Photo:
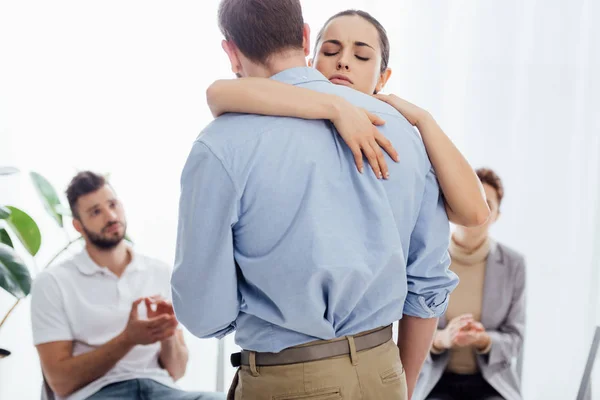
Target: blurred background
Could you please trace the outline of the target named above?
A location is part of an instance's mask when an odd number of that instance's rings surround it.
[[[313,37],[328,17],[346,8],[364,9],[380,20],[390,33],[392,77],[386,89],[428,110],[475,167],[487,166],[495,169],[504,181],[506,193],[501,218],[494,228],[493,236],[526,256],[528,312],[524,359],[523,392],[525,400],[575,399],[595,326],[600,323],[600,28],[600,2],[591,0],[420,1],[396,0],[303,0],[305,19],[312,27]],[[123,202],[136,250],[173,264],[180,172],[194,138],[212,118],[205,102],[205,89],[216,79],[231,78],[228,60],[222,50],[216,20],[217,0],[164,2],[160,1],[1,1],[0,6],[0,166],[17,166],[22,173],[0,178],[0,203],[19,206],[35,218],[45,235],[35,262],[42,267],[65,242],[65,236],[44,209],[28,175],[31,170],[41,173],[62,193],[75,172],[85,169],[106,173]],[[0,399],[39,399],[41,376],[38,358],[32,342],[28,297],[21,302],[0,331],[0,346],[14,353],[0,362]],[[227,387],[234,371],[228,365],[229,353],[236,349],[230,336],[224,341],[224,360],[220,359],[217,340],[199,340],[187,335],[192,359],[181,385],[184,389],[215,390],[219,374]],[[14,297],[0,290],[0,318],[14,303]],[[600,395],[600,365],[594,371],[596,397]]]

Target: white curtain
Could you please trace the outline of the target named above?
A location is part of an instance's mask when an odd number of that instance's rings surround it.
[[[304,0],[303,7],[314,36],[327,17],[348,7],[369,10],[387,27],[392,45],[391,66],[394,72],[387,89],[429,110],[475,166],[489,166],[496,170],[505,182],[506,194],[501,217],[493,233],[497,239],[526,254],[528,267],[528,312],[523,391],[526,399],[574,399],[584,366],[593,326],[600,323],[599,269],[600,265],[600,48],[600,3],[592,0],[551,1],[509,0],[500,2],[452,1],[330,1]],[[0,2],[0,163],[41,172],[62,190],[78,168],[111,173],[113,183],[126,206],[131,234],[139,250],[169,262],[173,260],[179,173],[193,139],[210,118],[203,91],[213,80],[230,76],[227,60],[220,48],[220,36],[215,22],[217,0],[166,2],[151,1],[49,2]],[[0,332],[0,346],[14,351],[14,355],[0,362],[0,398],[38,398],[41,375],[31,340],[28,306],[25,301]],[[39,220],[46,235],[38,262],[42,264],[63,240],[44,212],[25,175],[0,180],[0,201],[21,206]],[[181,386],[187,389],[215,389],[217,373],[217,341],[200,341],[188,336],[192,360]],[[0,314],[10,306],[12,299],[0,292]],[[225,339],[226,354],[234,349],[232,338]],[[224,373],[227,383],[233,370],[226,366]]]

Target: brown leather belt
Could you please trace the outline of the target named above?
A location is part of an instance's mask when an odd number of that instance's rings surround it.
[[[255,353],[255,361],[257,366],[270,366],[294,364],[315,361],[345,355],[350,354],[350,348],[348,340],[336,340],[336,341],[304,345],[285,349],[278,353]],[[362,335],[360,334],[353,337],[357,352],[367,350],[384,344],[392,339],[392,326],[390,325]],[[231,355],[231,363],[233,367],[238,367],[241,365],[249,366],[250,351],[243,350],[241,353],[235,353]]]

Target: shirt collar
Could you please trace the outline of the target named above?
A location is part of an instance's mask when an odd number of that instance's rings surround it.
[[[290,84],[295,85],[306,83],[314,81],[322,81],[326,82],[331,83],[323,74],[316,69],[311,67],[296,67],[287,69],[276,74],[271,77],[271,79]]]
[[[80,253],[74,257],[74,262],[79,271],[83,274],[91,276],[100,273],[104,273],[109,271],[105,266],[101,266],[97,264],[90,256],[85,246]],[[131,259],[130,263],[126,267],[125,271],[130,271],[141,270],[145,269],[144,263],[139,262],[138,258],[132,248],[128,246],[128,251],[131,255]]]

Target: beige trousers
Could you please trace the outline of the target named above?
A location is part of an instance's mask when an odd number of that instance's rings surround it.
[[[375,348],[355,353],[353,337],[335,339],[338,340],[349,340],[352,351],[350,355],[310,362],[289,365],[261,367],[256,365],[242,366],[235,377],[228,395],[228,400],[339,400],[408,400],[405,374],[400,360],[398,348],[392,340]]]

